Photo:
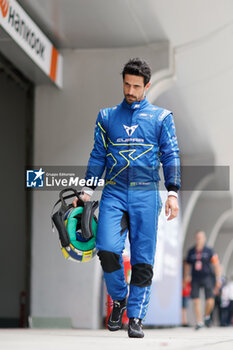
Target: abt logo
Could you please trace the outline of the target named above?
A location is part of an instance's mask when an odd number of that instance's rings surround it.
[[[9,9],[9,0],[0,0],[0,6],[1,12],[3,17],[6,17]]]
[[[26,177],[27,175],[26,187],[43,187],[44,183],[44,172],[41,167],[40,170],[27,170]]]

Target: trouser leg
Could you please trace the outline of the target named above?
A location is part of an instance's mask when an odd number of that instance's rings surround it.
[[[233,311],[233,300],[231,300],[229,305],[228,322],[229,325],[232,325]]]
[[[154,259],[156,246],[158,217],[161,207],[161,203],[158,191],[147,191],[135,190],[130,193],[129,204],[130,237],[132,274],[130,285],[130,291],[127,308],[127,314],[129,318],[133,317],[143,319],[145,318],[149,302],[150,297],[153,272]]]
[[[122,254],[127,233],[127,215],[125,209],[125,203],[117,198],[111,196],[103,195],[100,205],[99,219],[98,224],[96,246],[98,250],[98,254],[104,274],[104,277],[108,292],[113,300],[122,300],[127,296],[128,290],[125,279]]]

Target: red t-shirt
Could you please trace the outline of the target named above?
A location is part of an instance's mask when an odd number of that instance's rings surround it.
[[[182,294],[183,297],[189,297],[191,292],[191,283],[189,282],[185,284],[185,287],[183,287]]]

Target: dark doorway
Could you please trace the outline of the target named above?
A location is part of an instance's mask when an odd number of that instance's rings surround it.
[[[0,237],[1,241],[0,256],[0,328],[26,327],[29,313],[30,297],[30,253],[31,203],[30,192],[25,191],[25,169],[27,165],[32,164],[33,124],[34,85],[27,79],[4,57],[0,53],[0,110],[1,116],[0,141],[1,169],[0,173],[1,187],[0,202],[1,220]]]

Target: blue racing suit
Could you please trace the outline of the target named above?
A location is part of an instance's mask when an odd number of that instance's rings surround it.
[[[149,301],[153,270],[156,242],[158,218],[161,207],[161,203],[158,189],[160,161],[162,163],[165,181],[165,185],[168,190],[178,190],[180,186],[180,167],[179,152],[172,113],[167,110],[151,105],[145,97],[142,101],[128,104],[124,98],[122,103],[114,107],[100,110],[96,123],[94,146],[90,156],[86,173],[86,180],[97,177],[100,179],[105,170],[105,185],[100,203],[96,244],[103,271],[108,292],[113,300],[123,300],[128,294],[127,285],[125,281],[122,254],[127,234],[129,232],[130,249],[132,272],[127,307],[127,314],[129,318],[133,317],[144,319]]]

